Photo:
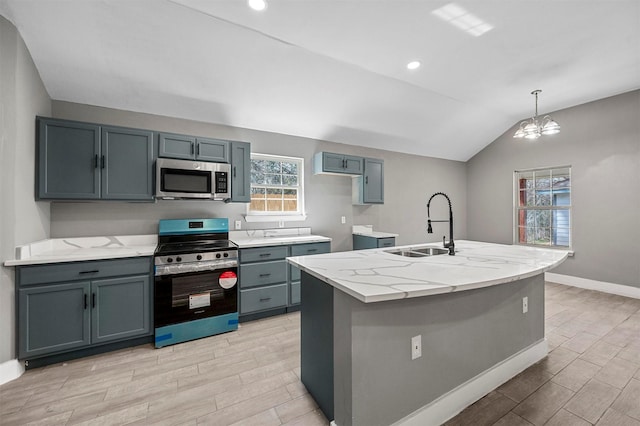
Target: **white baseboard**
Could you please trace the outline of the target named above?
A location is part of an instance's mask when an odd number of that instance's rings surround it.
[[[636,287],[605,282],[559,274],[547,272],[545,272],[545,281],[572,286],[575,287],[599,291],[612,294],[639,299],[640,299],[640,288]]]
[[[0,385],[4,384],[17,378],[21,376],[25,372],[23,365],[16,359],[0,363]]]
[[[528,347],[466,382],[432,402],[394,424],[394,426],[420,426],[441,424],[452,418],[464,409],[524,370],[547,356],[548,350],[547,341],[544,339]]]

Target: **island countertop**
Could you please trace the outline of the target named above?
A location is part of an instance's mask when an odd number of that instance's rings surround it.
[[[288,262],[332,286],[363,302],[367,303],[433,295],[475,289],[515,281],[542,273],[559,265],[567,258],[569,252],[564,250],[460,240],[456,242],[456,256],[442,255],[423,257],[406,257],[388,253],[389,249],[376,249],[347,252],[338,252],[309,256],[291,257],[287,258]],[[421,247],[442,247],[441,242],[397,247],[393,249],[407,249]]]

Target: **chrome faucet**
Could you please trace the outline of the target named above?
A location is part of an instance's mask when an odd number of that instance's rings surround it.
[[[451,202],[449,198],[445,193],[441,192],[435,192],[429,199],[427,203],[428,224],[427,229],[427,233],[433,233],[432,222],[448,222],[449,226],[450,238],[449,243],[446,243],[444,235],[443,238],[443,247],[449,249],[449,255],[455,255],[455,246],[453,236],[453,218],[452,207]],[[442,195],[447,199],[449,207],[449,220],[430,220],[430,204],[432,199],[438,195]]]

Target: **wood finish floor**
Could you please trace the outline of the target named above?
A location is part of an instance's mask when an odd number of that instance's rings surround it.
[[[6,425],[110,425],[123,424],[146,425],[324,425],[329,424],[300,382],[299,312],[242,324],[238,331],[160,349],[146,345],[28,371],[21,377],[0,387],[0,425]],[[546,332],[550,348],[548,357],[490,393],[451,420],[445,425],[495,425],[500,426],[537,425],[591,425],[640,426],[640,300],[548,283],[546,287]]]

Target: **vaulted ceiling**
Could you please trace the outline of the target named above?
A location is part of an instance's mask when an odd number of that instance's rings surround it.
[[[249,8],[244,0],[0,0],[0,13],[19,29],[52,99],[170,116],[462,161],[466,161],[516,123],[533,115],[534,99],[529,92],[540,88],[540,114],[640,88],[640,0],[456,0],[457,14],[467,15],[466,26],[473,25],[477,17],[493,28],[477,37],[438,17],[434,11],[451,2],[431,0],[268,0],[268,8],[260,13]],[[421,61],[422,67],[408,71],[406,64],[413,60]]]

